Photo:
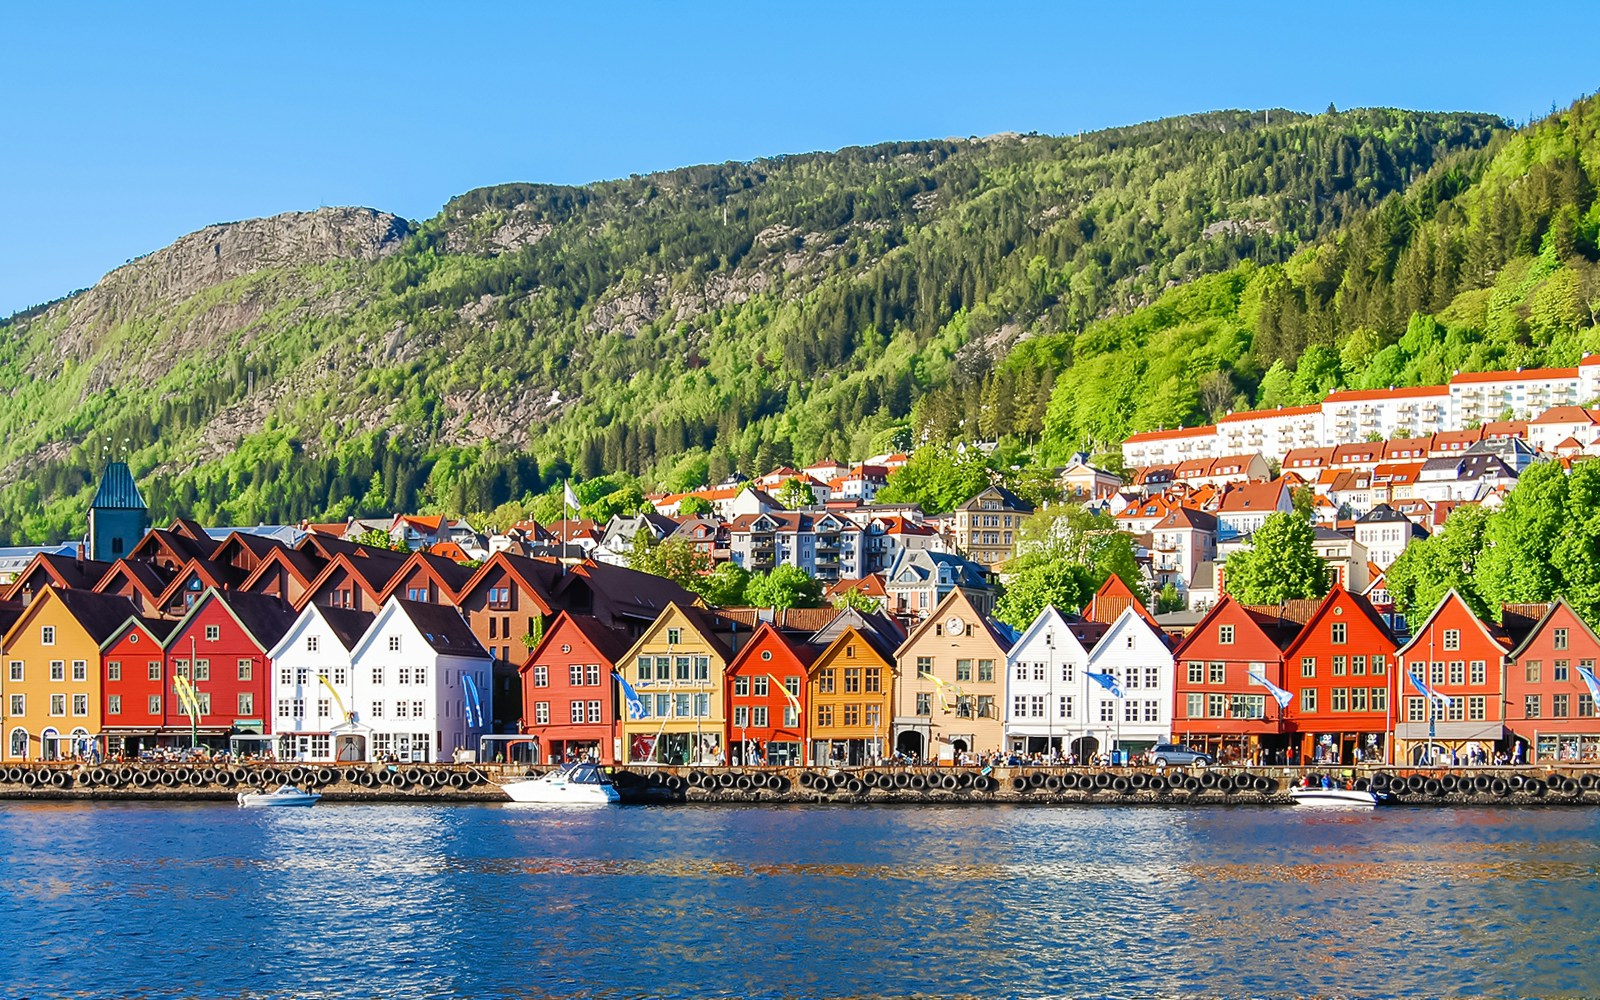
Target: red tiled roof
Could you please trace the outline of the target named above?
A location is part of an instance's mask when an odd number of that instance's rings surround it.
[[[1219,423],[1239,422],[1243,421],[1307,415],[1319,413],[1321,409],[1320,405],[1311,405],[1247,411],[1228,414],[1220,419]]]
[[[1565,379],[1577,379],[1580,370],[1575,368],[1531,369],[1519,371],[1499,371],[1468,373],[1459,373],[1450,380],[1450,385],[1493,382],[1538,381]]]

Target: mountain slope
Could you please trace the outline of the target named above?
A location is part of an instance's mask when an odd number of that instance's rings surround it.
[[[337,210],[209,228],[115,272],[88,291],[0,326],[0,380],[11,396],[0,408],[0,535],[43,539],[81,530],[83,493],[106,445],[127,450],[155,511],[243,522],[427,505],[459,510],[487,509],[574,470],[582,478],[621,468],[673,486],[793,457],[860,455],[908,429],[913,406],[933,389],[978,386],[1010,351],[1042,358],[1029,373],[1001,430],[1042,431],[1048,385],[1082,348],[1175,286],[1241,266],[1273,266],[1358,220],[1414,176],[1495,142],[1504,129],[1493,117],[1374,110],[1315,116],[1217,112],[1074,137],[1012,136],[879,146],[679,170],[574,188],[514,184],[467,193],[418,226],[368,210]]]

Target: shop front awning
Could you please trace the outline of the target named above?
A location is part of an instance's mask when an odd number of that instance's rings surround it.
[[[1396,727],[1396,739],[1411,741],[1426,741],[1430,739],[1445,741],[1455,741],[1474,740],[1494,742],[1503,738],[1505,732],[1503,724],[1499,722],[1472,721],[1468,722],[1436,722],[1432,724],[1425,722],[1411,722],[1399,723]]]

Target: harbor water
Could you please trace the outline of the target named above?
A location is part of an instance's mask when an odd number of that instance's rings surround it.
[[[1284,807],[1183,808],[750,806],[569,810],[493,805],[322,805],[310,810],[243,810],[220,804],[7,803],[0,807],[0,923],[8,949],[7,997],[530,997],[763,996],[767,997],[1304,995],[1569,996],[1600,994],[1600,809],[1394,809],[1316,812]]]

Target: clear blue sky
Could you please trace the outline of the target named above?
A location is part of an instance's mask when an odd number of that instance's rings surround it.
[[[1206,13],[1192,4],[679,4],[217,3],[34,4],[0,11],[0,201],[7,238],[0,242],[0,316],[93,283],[107,270],[212,222],[351,203],[426,219],[452,196],[475,187],[513,181],[579,182],[689,164],[903,139],[1015,131],[1072,132],[1215,108],[1394,106],[1485,111],[1521,121],[1600,87],[1600,63],[1594,59],[1600,4],[1557,1],[1532,7],[1464,2],[1419,11],[1404,3],[1267,4]]]

